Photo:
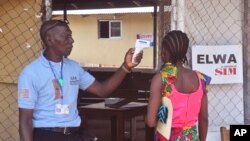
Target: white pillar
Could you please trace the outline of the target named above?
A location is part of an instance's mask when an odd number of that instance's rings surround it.
[[[184,31],[184,20],[185,4],[185,0],[172,0],[172,6],[171,21],[171,30],[179,30]]]

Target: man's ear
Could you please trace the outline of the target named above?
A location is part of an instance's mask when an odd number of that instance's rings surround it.
[[[46,38],[45,36],[45,41],[48,46],[51,46],[52,44],[52,38],[51,34],[47,34]]]

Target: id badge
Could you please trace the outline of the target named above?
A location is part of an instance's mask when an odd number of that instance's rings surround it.
[[[62,105],[60,104],[56,104],[55,110],[55,114],[62,114]]]
[[[55,110],[55,114],[62,115],[69,114],[69,106],[65,104],[66,105],[56,104]]]
[[[62,105],[62,114],[69,114],[69,106],[67,105]]]

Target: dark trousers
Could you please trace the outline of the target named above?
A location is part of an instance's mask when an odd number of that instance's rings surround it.
[[[75,132],[71,134],[67,135],[64,134],[59,132],[55,132],[47,130],[40,130],[34,129],[34,134],[33,139],[34,137],[33,141],[82,141],[84,140],[81,140],[81,136],[80,136],[79,132]]]

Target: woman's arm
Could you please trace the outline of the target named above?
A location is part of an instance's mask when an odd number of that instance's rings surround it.
[[[200,141],[206,141],[206,139],[208,128],[208,108],[207,95],[208,94],[204,93],[201,101],[201,107],[199,115],[199,124],[198,122],[199,137]]]
[[[162,84],[161,81],[161,77],[159,73],[157,73],[152,79],[151,85],[150,88],[150,95],[148,105],[146,120],[147,125],[150,127],[155,127],[157,123],[157,116],[158,110],[161,104],[161,88]]]

